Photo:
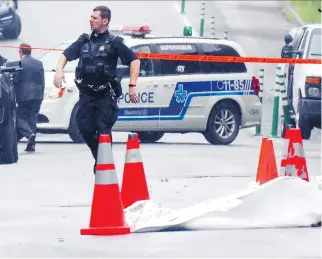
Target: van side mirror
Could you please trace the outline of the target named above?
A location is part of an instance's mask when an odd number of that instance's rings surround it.
[[[284,37],[284,41],[286,45],[290,44],[293,40],[293,37],[289,34]]]

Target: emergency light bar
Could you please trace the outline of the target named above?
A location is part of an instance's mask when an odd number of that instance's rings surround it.
[[[147,33],[148,35],[151,31],[150,27],[145,25],[143,26],[134,26],[122,25],[124,26],[117,25],[119,26],[114,26],[108,30],[110,31],[110,32],[118,34],[129,35],[135,37],[133,36],[144,37]]]

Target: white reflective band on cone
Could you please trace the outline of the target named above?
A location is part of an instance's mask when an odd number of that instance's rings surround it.
[[[95,179],[95,184],[105,185],[118,184],[118,178],[117,180],[116,170],[114,169],[110,170],[96,170]]]
[[[283,150],[282,159],[287,159],[288,157],[288,153],[289,139],[284,139],[284,146]]]
[[[111,144],[109,143],[100,143],[98,149],[97,160],[97,164],[113,164],[113,156],[111,150]]]
[[[298,156],[296,157],[304,158],[305,156],[303,147],[301,143],[293,143],[294,152],[294,156],[292,157]]]
[[[125,161],[127,163],[135,163],[142,162],[142,158],[140,153],[139,150],[140,149],[131,149],[127,150]]]

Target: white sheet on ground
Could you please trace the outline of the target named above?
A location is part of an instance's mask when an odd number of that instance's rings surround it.
[[[244,191],[231,195],[199,203],[189,207],[175,210],[168,208],[164,208],[150,201],[141,201],[137,202],[125,210],[126,221],[131,228],[133,232],[146,232],[166,230],[174,230],[180,228],[196,230],[221,229],[261,228],[284,227],[308,227],[321,222],[322,212],[322,180],[317,178],[313,179],[308,182],[296,177],[279,177],[263,185],[253,184]]]

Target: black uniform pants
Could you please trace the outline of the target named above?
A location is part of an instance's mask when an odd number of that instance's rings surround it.
[[[117,121],[118,113],[117,103],[112,98],[109,94],[97,97],[95,96],[91,96],[85,93],[81,93],[79,100],[79,109],[76,118],[78,128],[84,140],[90,149],[94,158],[96,163],[98,148],[98,138],[100,134],[109,134],[112,141],[112,128]]]
[[[36,126],[38,118],[39,111],[42,103],[42,100],[32,100],[28,101],[23,101],[18,103],[17,112],[17,141],[21,140],[24,137],[29,138],[30,134],[32,133],[36,133],[37,129],[37,126]]]

